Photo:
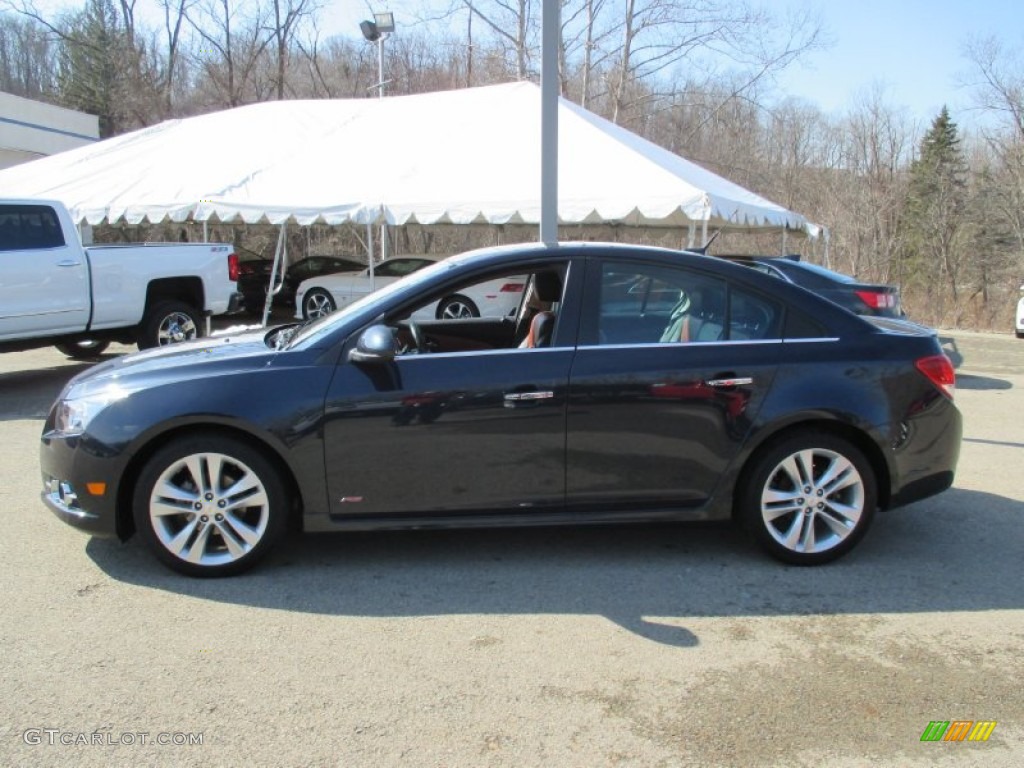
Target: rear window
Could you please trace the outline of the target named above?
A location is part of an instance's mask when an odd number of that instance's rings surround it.
[[[65,241],[56,212],[50,206],[30,205],[2,205],[0,209],[0,251],[29,250],[55,248],[65,246]]]
[[[812,276],[827,281],[848,284],[856,283],[857,280],[847,275],[833,271],[819,265],[813,264],[806,262],[791,262],[780,267],[783,271],[800,272],[808,273]]]

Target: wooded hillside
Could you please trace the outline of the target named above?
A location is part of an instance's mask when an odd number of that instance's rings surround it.
[[[686,0],[563,0],[560,75],[563,96],[829,228],[829,248],[788,240],[808,258],[865,280],[899,284],[909,316],[931,325],[1009,330],[1024,271],[1024,63],[996,40],[965,40],[961,54],[983,127],[965,135],[947,109],[922,126],[868,82],[862,99],[838,116],[778,92],[773,77],[826,45],[819,21],[808,15],[773,16],[746,1]],[[274,99],[376,97],[377,47],[357,36],[320,38],[323,10],[315,0],[86,0],[79,9],[55,16],[43,14],[27,0],[0,1],[0,90],[97,114],[104,138],[168,119]],[[466,87],[539,77],[539,0],[452,0],[430,18],[418,18],[387,39],[384,76],[388,96]],[[780,247],[733,237],[716,241],[717,250],[742,251]]]

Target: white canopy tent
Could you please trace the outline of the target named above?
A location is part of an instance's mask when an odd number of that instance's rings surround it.
[[[47,197],[63,201],[80,223],[205,220],[209,219],[333,224],[538,223],[540,215],[540,89],[531,83],[520,83],[382,99],[267,102],[160,124],[0,172],[0,197]],[[658,227],[689,227],[692,241],[695,226],[717,229],[820,233],[808,220],[563,99],[559,110],[559,222],[565,224],[615,223]]]

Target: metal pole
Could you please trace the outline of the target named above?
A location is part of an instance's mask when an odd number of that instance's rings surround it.
[[[382,34],[381,35],[378,40],[378,90],[379,98],[382,99],[384,95],[384,82],[383,65],[384,57],[383,53],[384,47],[384,42],[386,35]]]
[[[373,223],[369,221],[366,225],[368,262],[370,283],[370,292],[374,291],[376,287],[375,284],[374,246],[373,235]]]
[[[556,245],[558,241],[558,108],[559,104],[558,53],[560,26],[560,0],[543,0],[542,25],[541,102],[541,209],[539,235],[541,242],[550,246]]]
[[[278,292],[275,289],[275,279],[279,269],[283,275],[286,258],[286,223],[281,223],[278,241],[265,299],[261,324],[263,328],[267,326],[272,307],[273,296]]]

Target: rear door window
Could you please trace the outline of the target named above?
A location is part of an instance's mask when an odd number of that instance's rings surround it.
[[[777,303],[741,287],[731,286],[727,281],[687,269],[662,266],[609,261],[601,263],[599,276],[591,284],[588,316],[584,320],[580,343],[584,345],[623,345],[661,343],[698,343],[776,339],[780,338],[781,309]]]

